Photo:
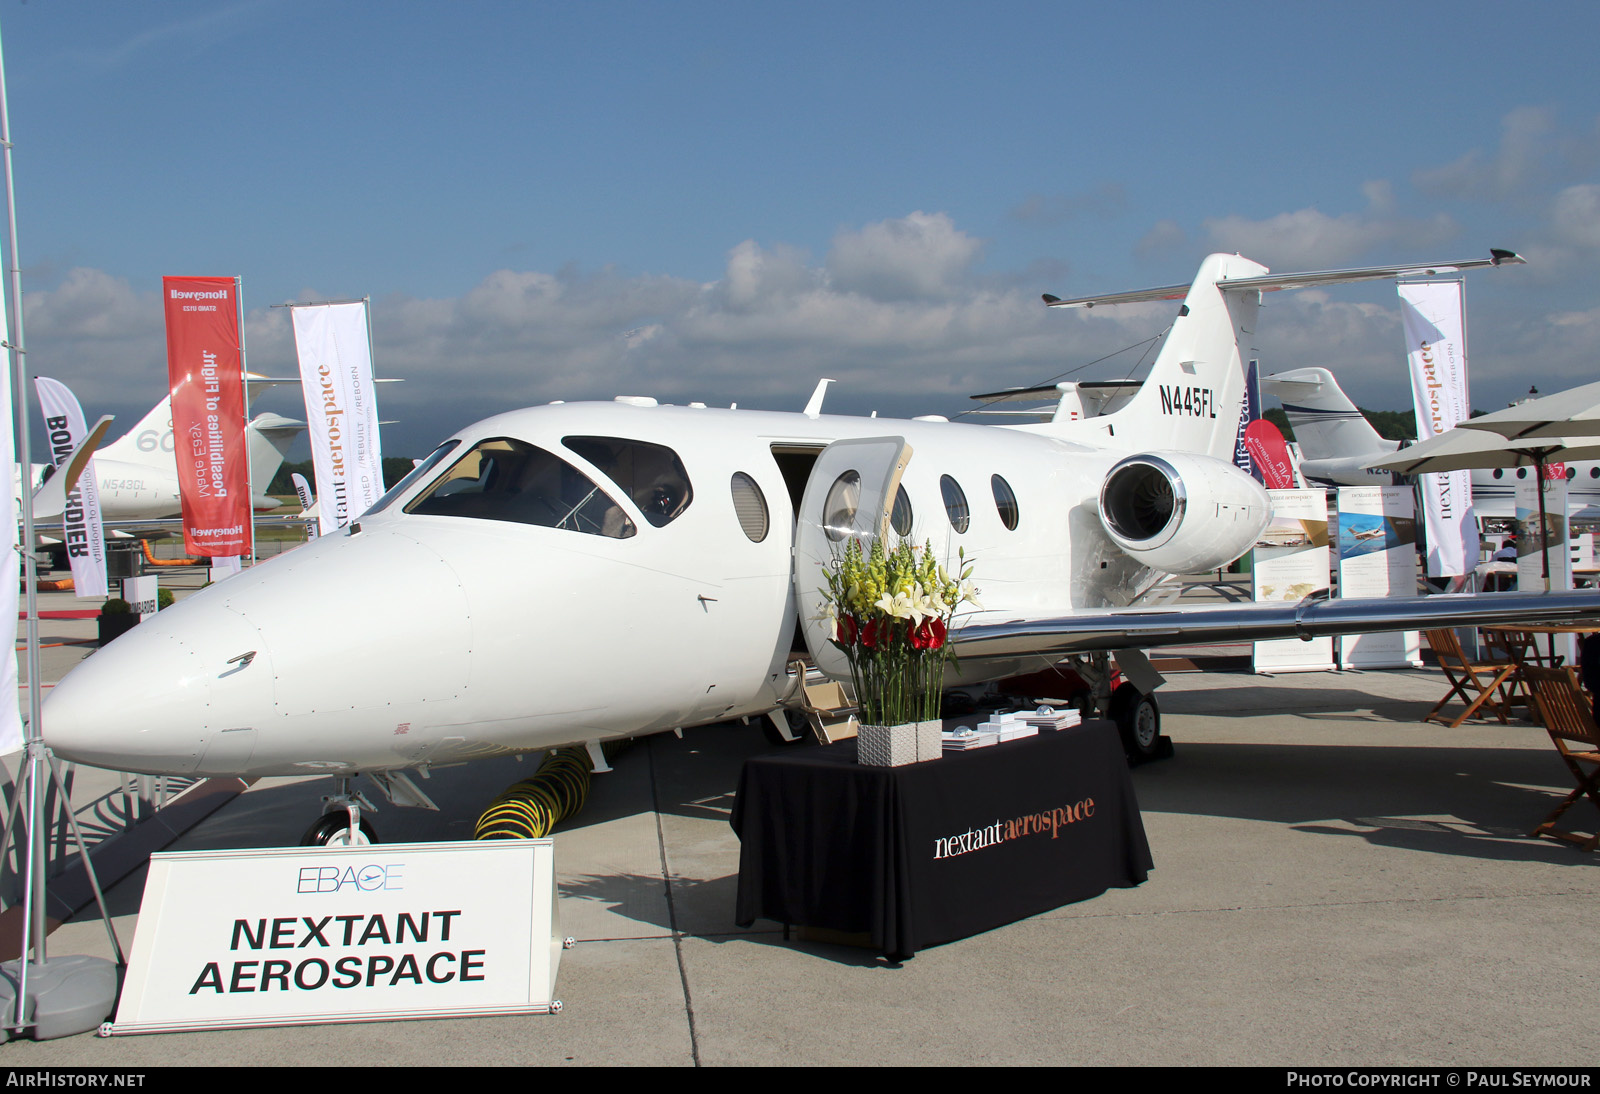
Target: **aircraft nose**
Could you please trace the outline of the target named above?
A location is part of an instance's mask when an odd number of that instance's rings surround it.
[[[271,708],[271,673],[258,632],[247,620],[223,607],[219,599],[205,597],[164,610],[105,646],[68,673],[45,698],[40,724],[46,744],[62,759],[124,771],[183,774],[196,771],[220,736],[235,744],[254,734],[246,712]]]

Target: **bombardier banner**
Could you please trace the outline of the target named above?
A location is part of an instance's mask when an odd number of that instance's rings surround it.
[[[320,531],[326,536],[364,514],[384,493],[382,462],[366,303],[361,302],[291,306],[314,464]]]
[[[236,278],[220,277],[164,277],[163,284],[175,450],[179,478],[186,549],[191,556],[222,557],[250,554],[253,533],[248,476],[242,358]]]
[[[1455,427],[1470,415],[1467,370],[1465,324],[1460,280],[1399,283],[1398,287],[1413,391],[1419,442]],[[1473,513],[1470,471],[1420,475],[1428,544],[1428,572],[1430,576],[1456,576],[1471,572],[1479,552],[1477,524]]]
[[[95,464],[92,457],[84,467],[77,483],[67,495],[62,515],[64,544],[73,577],[74,595],[79,598],[105,597],[108,592],[105,547]],[[77,397],[63,384],[47,377],[38,377],[35,382],[43,413],[52,462],[59,471],[86,437],[85,420]]]

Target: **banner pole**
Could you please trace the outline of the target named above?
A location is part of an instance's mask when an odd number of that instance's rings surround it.
[[[250,402],[247,363],[245,320],[242,297],[242,277],[234,276],[236,320],[239,337],[239,364],[241,381],[243,416],[241,434],[244,438],[245,471],[249,516],[250,538],[250,565],[255,565],[257,558],[256,529],[253,502],[254,495],[253,468],[250,451],[249,428],[250,418]]]

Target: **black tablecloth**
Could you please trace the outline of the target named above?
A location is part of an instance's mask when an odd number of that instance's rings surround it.
[[[903,959],[918,949],[968,936],[1145,879],[1152,864],[1122,746],[1112,722],[1092,721],[1081,726],[896,768],[865,767],[855,763],[855,742],[783,752],[746,761],[731,822],[742,841],[736,921],[745,927],[758,918],[869,935],[879,952]]]

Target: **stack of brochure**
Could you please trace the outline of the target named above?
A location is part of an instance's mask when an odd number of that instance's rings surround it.
[[[1069,708],[1058,710],[1046,707],[1040,707],[1037,712],[1025,716],[1025,720],[1028,725],[1041,729],[1059,730],[1080,725],[1082,720],[1080,712],[1075,708]]]
[[[965,728],[957,731],[941,731],[942,751],[962,751],[997,744],[1000,739],[998,733]]]
[[[1028,717],[1022,712],[997,712],[978,726],[979,731],[996,733],[1001,742],[1037,734],[1037,729],[1024,718]]]

